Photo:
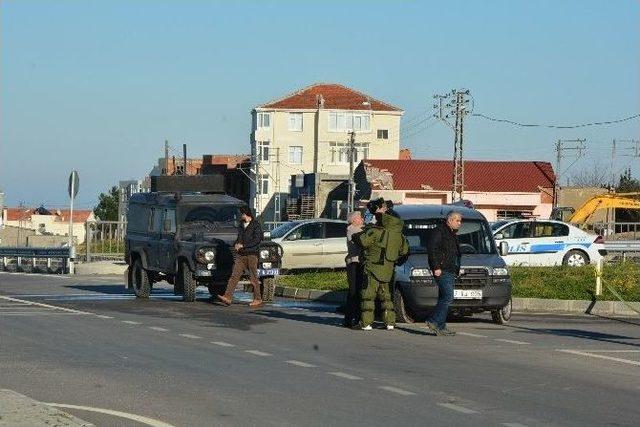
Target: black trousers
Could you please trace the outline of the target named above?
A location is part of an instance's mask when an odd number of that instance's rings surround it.
[[[347,264],[346,269],[349,288],[348,290],[345,313],[345,323],[356,323],[360,321],[361,313],[361,296],[363,277],[362,265],[358,262],[354,262]]]

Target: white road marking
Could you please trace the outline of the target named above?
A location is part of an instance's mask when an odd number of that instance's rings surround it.
[[[96,317],[104,319],[111,319],[115,318],[113,316],[103,315],[96,315]]]
[[[196,335],[188,334],[180,334],[178,335],[185,338],[194,339],[201,339],[202,337]]]
[[[312,364],[300,361],[294,360],[287,360],[286,363],[301,367],[310,368],[314,368],[318,366]]]
[[[138,325],[142,323],[140,322],[128,320],[123,320],[122,323],[130,324],[134,325]]]
[[[607,356],[600,354],[593,354],[588,352],[582,351],[572,350],[560,349],[556,349],[556,351],[589,357],[597,358],[614,361],[628,364],[636,366],[640,366],[640,362],[627,359],[617,358],[618,357]]]
[[[223,347],[235,347],[235,345],[233,344],[221,341],[211,341],[210,343]]]
[[[401,395],[406,396],[415,395],[415,393],[405,390],[391,386],[381,386],[377,388],[387,391]]]
[[[519,423],[502,423],[503,426],[508,427],[527,427],[526,425]]]
[[[0,312],[0,316],[42,316],[55,315],[59,316],[68,315],[72,316],[75,315],[79,315],[82,313],[69,313],[65,312],[45,311],[21,311],[17,312]]]
[[[342,372],[328,372],[329,375],[331,375],[342,378],[352,380],[362,380],[363,378],[357,376]]]
[[[572,351],[579,351],[591,353],[640,353],[640,350],[596,350],[584,349],[586,350],[579,349],[575,349]]]
[[[162,327],[152,326],[148,328],[157,331],[163,332],[167,332],[170,330]]]
[[[465,414],[477,414],[478,412],[474,410],[466,408],[465,407],[449,403],[438,403],[438,405],[451,410],[459,412]]]
[[[257,350],[246,350],[244,351],[248,353],[251,354],[258,356],[265,357],[273,356],[269,353],[264,352]]]
[[[488,336],[479,334],[464,332],[457,332],[458,335],[462,335],[467,336],[481,338],[488,338],[486,337]]]
[[[40,303],[9,297],[4,296],[0,296],[0,300],[1,299],[8,301],[21,303],[29,305],[48,308],[72,313],[81,314],[86,314],[90,315],[94,313],[77,310],[46,304]]]
[[[176,427],[172,425],[155,419],[142,416],[114,410],[84,406],[71,405],[56,403],[46,403],[47,405],[60,408],[73,409],[100,413],[132,420],[153,427]]]
[[[495,341],[503,342],[508,343],[520,345],[530,345],[530,343],[528,342],[520,341],[505,339],[495,339]]]

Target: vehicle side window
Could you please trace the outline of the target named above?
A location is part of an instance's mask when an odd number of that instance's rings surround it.
[[[164,222],[162,225],[162,230],[168,233],[175,233],[176,229],[176,211],[173,209],[165,209],[164,212],[164,219],[165,223],[166,221],[170,222],[170,227],[168,230],[164,230]]]
[[[565,224],[546,222],[537,222],[535,226],[534,233],[534,237],[542,238],[545,237],[560,237],[569,235],[569,227]]]
[[[327,222],[325,225],[325,238],[346,238],[347,224],[340,223]]]
[[[162,209],[158,208],[151,209],[151,214],[149,222],[149,231],[156,232],[162,232],[162,225],[163,215]]]
[[[287,236],[286,240],[302,240],[321,239],[323,236],[323,230],[322,223],[308,223],[302,225],[294,230]]]
[[[500,232],[504,237],[506,239],[511,239],[526,238],[531,236],[531,222],[519,222],[514,224],[513,224],[504,228]]]
[[[143,232],[147,231],[149,223],[148,215],[150,210],[146,206],[142,205],[135,204],[131,204],[128,208],[127,220],[128,222],[127,226],[130,231],[139,232]]]

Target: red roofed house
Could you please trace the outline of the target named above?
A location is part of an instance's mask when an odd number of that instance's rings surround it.
[[[324,174],[330,176],[348,176],[349,164],[347,153],[350,132],[354,130],[357,153],[356,163],[363,159],[397,159],[399,155],[399,128],[403,111],[399,108],[368,95],[338,84],[320,83],[306,87],[284,97],[255,107],[252,113],[251,143],[255,161],[250,193],[251,204],[266,221],[280,221],[284,203],[277,201],[288,197],[292,175],[311,174]]]
[[[552,208],[554,183],[556,178],[551,164],[547,162],[529,161],[479,161],[469,160],[465,163],[465,185],[463,198],[471,201],[490,221],[529,215],[548,218]],[[361,163],[356,170],[355,179],[360,200],[368,200],[379,197],[390,198],[396,203],[409,204],[440,204],[451,203],[453,162],[446,160],[378,160],[370,159]]]
[[[42,207],[38,208],[5,208],[2,213],[3,221],[4,226],[11,226],[35,231],[36,235],[48,234],[53,235],[64,236],[68,235],[69,229],[69,210],[49,210]],[[94,220],[95,216],[92,210],[78,210],[74,209],[73,216],[73,231],[74,235],[78,241],[83,241],[85,237],[85,225],[87,221]]]

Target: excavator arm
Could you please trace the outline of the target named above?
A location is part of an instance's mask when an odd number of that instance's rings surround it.
[[[606,194],[602,195],[596,196],[588,200],[574,212],[569,221],[572,223],[585,223],[597,210],[610,208],[631,209],[640,210],[640,200],[627,197],[622,197],[618,194]],[[634,194],[638,194],[636,193],[629,193],[629,195]]]

